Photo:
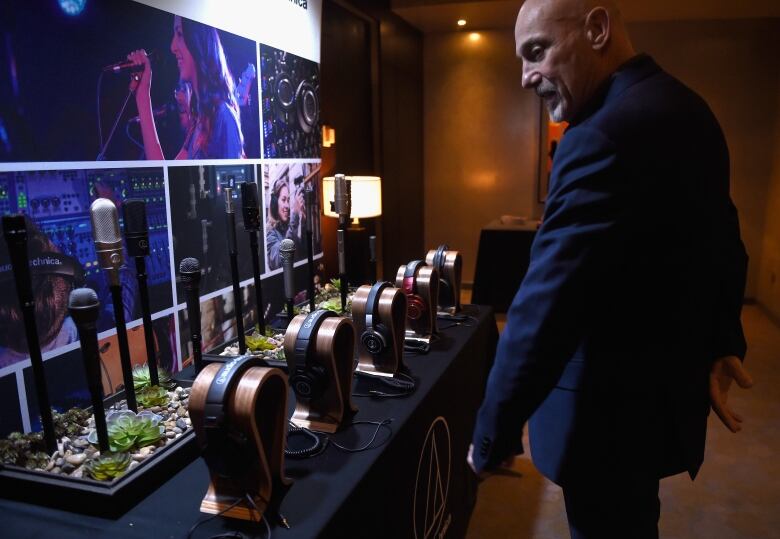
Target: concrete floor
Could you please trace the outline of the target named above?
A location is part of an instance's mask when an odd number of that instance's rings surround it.
[[[780,538],[780,364],[780,330],[757,305],[743,308],[743,322],[749,348],[745,365],[754,377],[755,385],[751,390],[731,389],[729,403],[745,419],[742,432],[734,435],[724,427],[714,413],[710,416],[705,462],[695,483],[685,474],[662,480],[660,493],[661,505],[660,536],[665,539],[711,538],[715,539]],[[512,470],[490,477],[481,484],[477,503],[467,535],[468,539],[496,538],[541,539],[566,539],[569,535],[561,490],[538,473],[527,454],[516,460]],[[499,329],[503,327],[503,319],[499,319]],[[523,447],[529,447],[526,435]]]

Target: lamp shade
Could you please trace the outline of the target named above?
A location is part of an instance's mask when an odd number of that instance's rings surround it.
[[[351,217],[357,219],[375,217],[382,215],[381,180],[378,176],[347,176],[347,180],[351,180]],[[334,199],[335,191],[335,177],[323,177],[323,207],[325,215],[331,217],[339,217],[331,208],[331,203]]]

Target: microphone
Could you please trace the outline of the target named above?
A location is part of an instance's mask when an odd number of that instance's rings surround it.
[[[147,363],[150,374],[151,385],[159,385],[159,381],[154,341],[147,278],[145,258],[150,252],[148,234],[148,227],[146,211],[146,202],[141,199],[127,199],[122,205],[124,225],[125,241],[129,255],[135,258],[137,282],[138,282],[147,358]]]
[[[199,296],[199,284],[201,276],[199,261],[195,258],[184,258],[179,265],[179,270],[180,280],[185,291],[190,331],[191,340],[193,347],[193,360],[196,373],[200,372],[202,368],[201,331]]]
[[[109,72],[114,74],[118,74],[129,71],[130,72],[139,72],[144,70],[144,64],[135,64],[128,60],[124,60],[102,67],[102,72]],[[153,60],[156,55],[154,50],[146,55],[148,59]]]
[[[242,206],[244,221],[244,226],[249,236],[255,293],[256,309],[256,316],[259,332],[265,334],[264,305],[262,295],[259,261],[259,255],[258,232],[261,226],[257,184],[253,181],[241,183]]]
[[[126,199],[122,206],[123,214],[125,238],[128,254],[132,257],[144,257],[150,254],[148,235],[148,227],[146,209],[146,202],[141,199]]]
[[[343,228],[347,226],[351,212],[351,182],[342,174],[335,174],[335,186],[333,206],[334,212],[338,214],[340,226]]]
[[[133,382],[131,360],[125,322],[119,269],[124,265],[118,216],[116,206],[110,200],[103,198],[98,198],[90,205],[90,217],[92,225],[92,233],[100,267],[107,272],[114,311],[125,393],[128,408],[135,412],[137,407]]]
[[[35,316],[35,303],[32,287],[28,255],[27,225],[24,215],[6,215],[2,216],[3,233],[6,241],[15,279],[17,294],[23,318],[25,333],[35,385],[35,390],[39,406],[44,435],[44,440],[47,452],[51,454],[57,449],[57,445],[52,413],[48,393]]]
[[[248,181],[240,184],[242,203],[242,207],[244,222],[244,226],[247,231],[259,231],[261,227],[257,184],[253,181]]]
[[[280,254],[282,261],[284,285],[289,320],[292,320],[294,314],[293,312],[295,289],[294,283],[293,268],[294,257],[296,248],[293,240],[289,238],[282,240],[280,247]]]
[[[109,442],[104,407],[96,323],[99,315],[100,304],[96,292],[89,288],[77,288],[70,293],[68,306],[70,315],[77,327],[88,386],[90,392],[95,423],[100,451],[105,452],[109,450]]]
[[[164,116],[169,112],[175,111],[179,110],[173,105],[169,103],[154,108],[152,112],[153,116],[157,118]],[[132,124],[140,123],[140,116],[135,116],[126,121],[129,123]]]
[[[90,216],[92,227],[92,233],[100,268],[107,272],[111,286],[119,286],[119,270],[124,264],[121,242],[120,230],[116,206],[110,200],[103,198],[98,198],[90,205]]]

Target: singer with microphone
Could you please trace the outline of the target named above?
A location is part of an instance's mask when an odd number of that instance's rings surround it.
[[[235,97],[235,83],[226,63],[224,51],[217,30],[210,26],[175,15],[170,50],[176,59],[181,81],[188,82],[191,88],[190,109],[191,120],[184,144],[174,159],[236,159],[245,157],[240,119],[240,110]],[[130,86],[134,89],[145,155],[150,160],[165,160],[158,135],[151,98],[152,69],[150,59],[144,50],[135,50],[128,55],[127,68],[136,71]]]

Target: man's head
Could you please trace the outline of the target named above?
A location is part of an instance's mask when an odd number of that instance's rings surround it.
[[[533,88],[544,101],[553,121],[572,121],[603,82],[622,64],[635,54],[615,3],[611,0],[526,0],[519,12],[515,28],[516,52],[523,62],[522,84],[524,88]]]

